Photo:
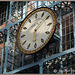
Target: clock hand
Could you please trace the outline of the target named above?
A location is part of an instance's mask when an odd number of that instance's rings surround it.
[[[35,30],[34,33],[34,37],[33,41],[35,42],[36,40],[36,34],[37,30]]]
[[[47,14],[44,18],[38,25],[34,30],[34,36],[33,40],[35,43],[36,39],[36,35],[37,29],[40,25],[46,18],[48,16]]]
[[[37,29],[46,18],[48,16],[47,14],[44,18],[38,25],[34,30],[35,32]]]

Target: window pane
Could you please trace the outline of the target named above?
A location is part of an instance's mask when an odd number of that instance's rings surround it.
[[[65,21],[63,21],[62,24],[62,28],[66,27],[65,26]]]
[[[71,40],[74,39],[73,33],[71,33]]]
[[[69,27],[67,27],[66,30],[66,34],[69,33]]]
[[[73,30],[73,25],[71,25],[70,28],[70,32],[74,31]]]
[[[65,36],[63,36],[62,39],[62,43],[66,42],[65,41]]]
[[[65,29],[62,29],[62,35],[65,35]]]
[[[66,26],[69,26],[69,19],[67,19],[66,22]]]
[[[67,35],[66,36],[66,41],[69,41],[70,39],[69,35],[71,35],[69,34]]]

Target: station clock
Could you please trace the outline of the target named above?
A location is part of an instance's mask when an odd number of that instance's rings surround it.
[[[45,7],[40,7],[42,8],[39,8],[33,11],[28,15],[27,16],[24,20],[19,28],[17,36],[17,45],[18,47],[23,53],[30,54],[34,53],[40,50],[48,43],[52,36],[55,30],[56,22],[56,20],[54,12],[49,8]]]

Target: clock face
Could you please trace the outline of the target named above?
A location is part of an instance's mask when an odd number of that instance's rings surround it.
[[[48,8],[39,8],[35,10],[28,15],[23,22],[20,27],[18,32],[17,39],[17,44],[19,49],[24,53],[31,54],[36,52],[42,48],[47,44],[51,37],[54,32],[55,28],[55,25],[56,21],[55,16],[52,10]]]

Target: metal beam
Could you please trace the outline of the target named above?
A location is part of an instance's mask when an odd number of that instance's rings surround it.
[[[38,7],[38,1],[36,1],[35,5],[35,9],[39,8]]]
[[[64,1],[58,1],[48,6],[50,8]]]
[[[59,10],[59,18],[60,22],[59,20],[60,24],[60,30],[59,34],[60,38],[60,43],[59,52],[62,52],[62,44],[61,46],[62,42],[62,27],[61,18],[62,20],[61,13],[61,7]]]
[[[41,5],[43,8],[43,3],[45,2],[41,1]]]
[[[25,66],[14,70],[9,72],[3,73],[6,74],[13,74],[25,69],[29,68],[33,66],[41,64],[39,63],[41,62],[37,62],[35,63],[29,64]]]
[[[74,48],[75,46],[75,4],[73,3],[72,2],[73,14],[73,28],[74,40]]]
[[[40,63],[39,66],[39,72],[40,70],[39,74],[43,74],[43,63]]]
[[[62,11],[61,13],[61,7],[59,10],[59,17],[60,29],[59,36],[60,34],[60,41],[59,52],[62,52],[62,25],[61,21],[62,19],[61,15]],[[63,67],[62,64],[62,59],[61,55],[59,60],[60,66],[60,73],[62,74],[63,73],[62,68]]]
[[[14,2],[10,1],[10,5],[9,16],[9,23],[11,23],[11,17],[12,7],[12,3]]]
[[[72,48],[68,50],[62,52],[49,57],[50,58],[45,58],[35,63],[29,64],[25,66],[14,70],[9,72],[3,73],[6,74],[13,74],[25,69],[29,68],[33,66],[38,65],[41,63],[43,63],[47,61],[51,60],[58,57],[72,52],[75,51],[75,48]]]
[[[26,14],[25,14],[27,17],[28,5],[28,1],[26,1],[26,9],[25,7]]]
[[[23,53],[22,55],[22,68],[24,65],[24,59],[25,55]]]
[[[60,41],[60,39],[59,35],[55,34],[53,36],[56,40]]]
[[[25,18],[21,19],[16,22],[15,22],[12,24],[9,23],[5,28],[0,29],[0,31],[7,29],[8,29],[12,26],[24,20],[24,19]]]
[[[5,53],[5,59],[4,68],[4,72],[2,73],[6,73],[7,66],[7,62],[8,50],[9,40],[9,36],[10,30],[8,30],[7,35],[8,35],[7,38],[7,43]]]
[[[70,48],[72,49],[69,49],[60,53],[54,55],[49,57],[50,58],[43,59],[40,61],[44,63],[45,62],[49,60],[51,60],[58,57],[72,52],[75,51],[75,48]]]
[[[21,19],[17,21],[12,24],[9,23],[5,28],[0,29],[0,31],[7,29],[8,29],[12,26],[24,20],[24,18]],[[64,2],[62,1],[58,1],[48,6],[49,8],[53,6],[58,4],[59,3]],[[29,1],[26,1],[26,7],[28,2]],[[10,14],[9,16],[11,16]],[[11,13],[11,12],[10,11],[10,13]],[[9,20],[9,22],[10,22],[10,21]]]

